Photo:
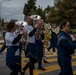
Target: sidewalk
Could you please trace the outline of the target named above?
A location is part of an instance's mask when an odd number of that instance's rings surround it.
[[[5,60],[6,56],[5,55],[7,54],[3,53],[3,55],[0,55],[0,75],[10,75],[10,71],[8,67],[6,65],[6,61]]]

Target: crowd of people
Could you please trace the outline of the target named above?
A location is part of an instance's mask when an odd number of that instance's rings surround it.
[[[4,26],[3,33],[4,43],[1,49],[0,50],[0,54],[4,51],[5,47],[7,49],[6,54],[6,64],[11,71],[10,75],[18,75],[19,72],[21,75],[25,75],[27,68],[29,68],[29,71],[30,75],[34,75],[33,72],[33,71],[35,67],[35,63],[38,63],[38,69],[41,70],[45,71],[46,69],[43,67],[42,62],[43,61],[44,63],[48,63],[50,62],[46,61],[45,56],[45,49],[44,44],[45,44],[47,40],[44,39],[44,35],[45,35],[44,31],[45,31],[44,27],[44,23],[43,19],[39,18],[41,19],[36,19],[34,20],[34,24],[33,26],[33,21],[31,17],[29,16],[31,15],[26,15],[24,19],[25,23],[26,21],[26,25],[24,25],[22,29],[17,32],[16,33],[17,27],[17,26],[15,22],[10,21],[9,23],[5,23]],[[69,34],[70,29],[70,25],[69,21],[65,20],[63,20],[60,24],[59,33],[55,33],[55,31],[56,25],[53,26],[48,30],[51,31],[51,34],[48,34],[52,37],[49,39],[50,45],[46,48],[49,52],[51,48],[53,49],[53,53],[55,54],[57,49],[57,58],[58,64],[60,67],[60,71],[59,75],[73,75],[73,72],[71,62],[71,58],[74,53],[74,51],[76,48],[76,43],[74,39],[73,41]],[[23,68],[21,66],[21,56],[22,50],[24,51],[25,57],[28,58],[29,58],[29,60]],[[23,50],[22,46],[22,44],[23,44],[21,40],[22,40],[23,36],[25,36],[28,38],[25,38],[25,44],[27,45],[25,49]]]

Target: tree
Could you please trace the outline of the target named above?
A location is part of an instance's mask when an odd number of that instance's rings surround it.
[[[35,7],[36,1],[37,0],[28,0],[27,4],[25,3],[23,11],[24,16],[25,15],[30,14],[34,14],[36,10],[36,5]]]
[[[56,8],[54,6],[52,7],[47,6],[47,8],[45,9],[47,20],[46,18],[47,22],[54,23],[58,23],[58,19],[60,18],[58,15],[58,11],[54,9]]]
[[[43,8],[39,6],[38,5],[38,9],[35,5],[36,5],[36,0],[28,0],[27,4],[25,3],[23,11],[24,16],[25,15],[29,14],[32,15],[37,14],[41,16],[41,18],[45,20],[46,16],[45,15],[45,11],[41,9]]]
[[[76,5],[74,4],[76,1],[74,0],[65,0],[61,1],[58,1],[55,5],[56,9],[59,13],[61,20],[60,21],[63,19],[67,19],[69,21],[71,21],[69,22],[73,25],[76,25],[76,21],[75,23],[76,19],[76,11],[75,13],[76,9]]]
[[[43,20],[44,18],[44,22],[46,18],[45,14],[45,11],[41,9],[43,8],[39,6],[36,10],[36,14],[40,15]]]

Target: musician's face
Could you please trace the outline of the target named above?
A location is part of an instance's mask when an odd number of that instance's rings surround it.
[[[70,23],[68,21],[64,27],[65,31],[68,32],[70,31]]]
[[[32,20],[29,15],[27,19],[28,24],[31,24],[32,22]]]
[[[12,29],[13,32],[16,31],[16,24]]]

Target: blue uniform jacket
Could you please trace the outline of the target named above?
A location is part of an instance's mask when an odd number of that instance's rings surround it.
[[[51,46],[52,48],[56,48],[57,46],[57,34],[51,30],[52,34],[51,33],[50,43],[51,41]]]
[[[38,39],[35,39],[35,43],[36,51],[36,55],[39,57],[43,57],[43,47],[42,38]]]
[[[23,47],[19,46],[11,46],[7,48],[6,59],[6,64],[12,71],[13,65],[14,67],[15,57],[15,53],[17,50],[18,48],[21,52],[21,48]]]
[[[73,42],[71,37],[69,36],[71,35],[69,35],[63,31],[61,31],[58,36],[58,43],[57,41],[58,49],[58,55],[62,56],[61,55],[69,56],[73,54],[74,53],[74,49],[76,49],[76,43]]]

